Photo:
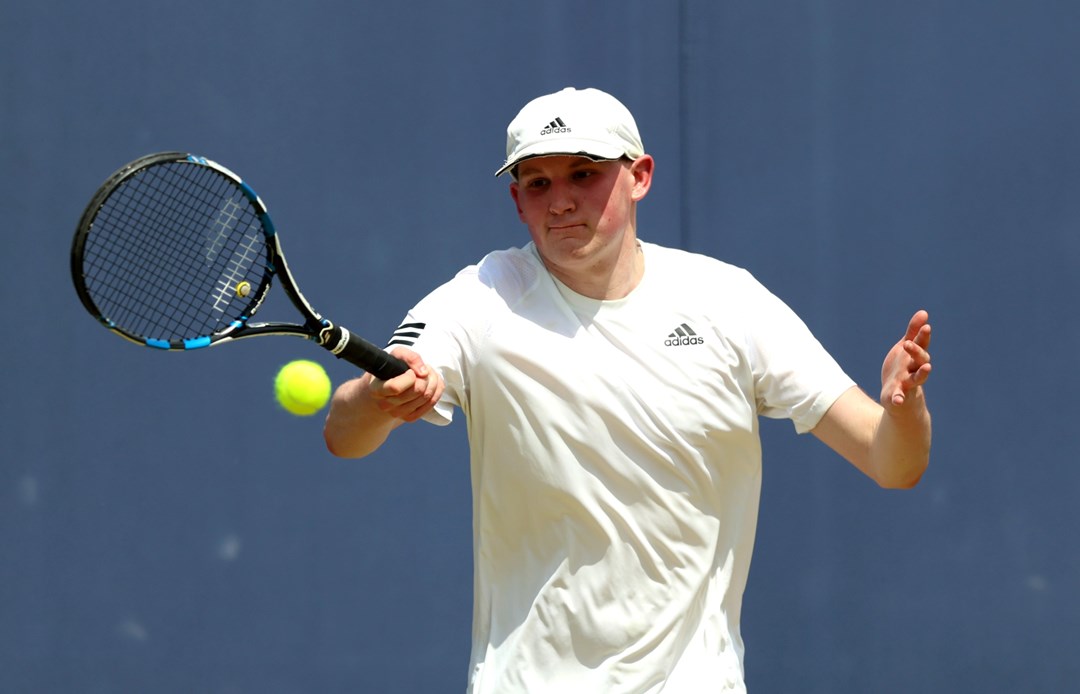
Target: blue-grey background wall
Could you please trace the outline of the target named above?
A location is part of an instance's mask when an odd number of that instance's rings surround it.
[[[787,423],[765,423],[765,479],[759,535],[744,615],[748,680],[753,692],[1062,692],[1080,682],[1075,643],[1080,630],[1080,446],[1077,442],[1080,254],[1080,4],[1069,0],[963,0],[952,2],[857,0],[396,3],[112,0],[106,3],[38,2],[0,4],[0,203],[4,323],[3,461],[0,465],[0,690],[14,692],[453,692],[465,689],[471,610],[470,502],[465,429],[416,425],[364,462],[334,460],[322,449],[321,418],[292,418],[274,405],[270,382],[279,364],[301,356],[322,360],[337,384],[354,372],[301,340],[264,340],[188,355],[156,353],[117,341],[82,312],[67,277],[70,234],[92,191],[118,166],[146,152],[180,148],[212,157],[244,176],[269,204],[302,287],[322,313],[380,340],[418,298],[483,253],[526,240],[496,169],[503,156],[504,126],[527,99],[569,85],[602,87],[628,103],[658,164],[656,184],[640,213],[642,237],[719,257],[748,268],[798,311],[859,383],[876,394],[881,359],[915,309],[929,308],[936,331],[930,397],[936,426],[933,465],[916,491],[885,493]],[[271,303],[265,316],[288,317],[289,307]]]

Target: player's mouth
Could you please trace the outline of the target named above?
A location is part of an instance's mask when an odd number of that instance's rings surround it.
[[[549,230],[555,232],[563,232],[563,233],[572,231],[583,230],[588,227],[583,222],[575,223],[564,223],[549,225]]]

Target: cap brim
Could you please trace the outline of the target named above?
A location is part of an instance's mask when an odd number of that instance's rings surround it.
[[[528,147],[518,152],[493,174],[497,177],[507,172],[527,159],[552,156],[582,156],[596,161],[611,160],[619,159],[626,155],[625,151],[621,148],[607,144],[598,143],[594,141],[582,141],[565,140],[555,143],[544,143],[540,146]]]

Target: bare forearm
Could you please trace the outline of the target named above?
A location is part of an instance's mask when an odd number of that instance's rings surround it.
[[[377,450],[386,440],[390,433],[401,421],[380,409],[369,393],[370,377],[365,376],[342,384],[333,395],[328,415],[324,427],[324,438],[328,450],[335,456],[346,458],[361,458]]]
[[[928,466],[932,435],[931,416],[924,403],[920,402],[900,415],[883,410],[870,447],[870,462],[871,476],[884,488],[910,488],[915,486]]]
[[[928,463],[931,435],[930,416],[920,393],[913,395],[904,408],[892,411],[871,399],[859,389],[854,387],[839,397],[813,431],[815,435],[881,486],[889,488],[910,488],[918,482]]]
[[[393,353],[409,365],[409,370],[386,381],[375,379],[370,373],[342,384],[334,393],[324,429],[324,437],[328,450],[336,456],[350,458],[364,457],[378,449],[397,425],[417,421],[434,408],[443,393],[445,384],[437,372],[428,368],[417,353],[402,347],[396,347]]]

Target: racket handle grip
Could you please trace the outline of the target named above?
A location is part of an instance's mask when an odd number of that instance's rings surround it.
[[[336,356],[349,362],[381,380],[388,380],[409,370],[408,364],[355,334],[350,333],[347,329],[335,325],[328,332],[327,339],[320,344]]]

